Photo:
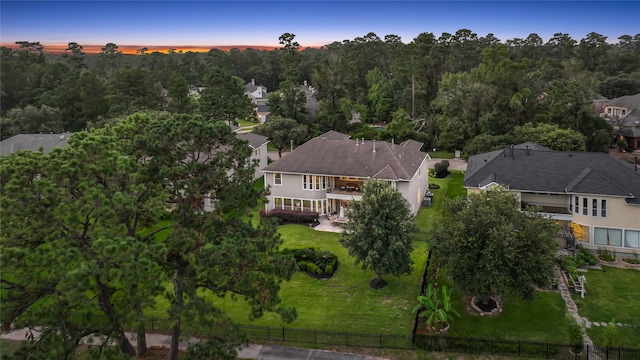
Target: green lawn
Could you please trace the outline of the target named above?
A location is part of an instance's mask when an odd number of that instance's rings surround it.
[[[602,322],[618,322],[626,324],[635,324],[637,327],[616,327],[615,330],[592,326],[587,332],[596,345],[611,345],[633,347],[638,347],[640,336],[640,271],[632,269],[622,269],[604,266],[602,270],[590,269],[585,275],[587,280],[586,285],[587,292],[583,300],[577,293],[572,295],[581,316],[586,317],[591,321]]]
[[[463,189],[464,173],[456,170],[451,172],[446,178],[439,178],[429,177],[429,183],[440,185],[440,189],[432,189],[430,190],[434,195],[431,207],[427,208],[422,208],[416,216],[416,224],[422,232],[426,233],[429,230],[432,220],[441,213],[445,198],[452,197],[462,196],[466,195],[466,189]]]
[[[455,156],[455,152],[448,151],[442,150],[438,150],[440,151],[428,151],[428,153],[431,158],[438,159],[453,159]]]
[[[222,299],[212,298],[231,318],[240,323],[260,325],[279,326],[285,325],[293,328],[314,329],[332,331],[346,331],[364,333],[410,334],[413,324],[412,308],[419,290],[420,279],[426,259],[426,243],[417,243],[413,256],[415,266],[412,275],[399,277],[389,276],[384,277],[389,283],[386,288],[379,290],[371,290],[367,284],[375,275],[370,271],[363,271],[354,265],[352,259],[338,241],[340,234],[316,231],[309,227],[298,225],[284,225],[279,230],[285,240],[285,247],[293,248],[306,247],[316,247],[334,252],[339,257],[339,266],[333,278],[325,280],[318,280],[301,273],[295,274],[291,280],[282,284],[280,294],[283,300],[282,306],[293,306],[297,308],[298,316],[297,320],[290,324],[283,324],[276,314],[269,313],[254,322],[248,321],[248,308],[242,300],[234,301],[227,297]],[[160,310],[152,316],[166,317],[164,310]],[[163,301],[158,304],[160,309],[166,309],[168,304]]]
[[[241,127],[249,126],[253,126],[258,125],[258,123],[253,121],[245,120],[238,120],[238,125]]]
[[[529,303],[519,299],[507,296],[504,301],[503,312],[493,317],[474,315],[465,310],[466,303],[459,297],[454,307],[462,317],[453,320],[448,335],[489,339],[514,340],[523,340],[535,342],[569,343],[569,322],[564,302],[559,293],[547,292],[538,292],[534,300]]]

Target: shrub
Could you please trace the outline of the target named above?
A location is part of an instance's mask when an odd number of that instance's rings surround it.
[[[307,271],[315,275],[319,275],[323,274],[322,268],[321,270],[316,264],[309,262],[307,262],[306,272]]]
[[[449,173],[448,168],[450,164],[448,160],[445,159],[435,164],[434,167],[435,177],[439,178],[443,178],[446,177]]]
[[[584,266],[584,263],[587,263],[592,266],[597,264],[597,259],[593,253],[589,250],[584,248],[583,247],[577,255],[576,253],[576,258],[580,259],[583,263],[581,266]]]
[[[640,264],[640,260],[631,258],[623,258],[622,260],[627,263],[632,264]]]
[[[291,210],[279,209],[273,209],[268,211],[261,210],[259,215],[263,218],[272,218],[274,217],[279,219],[285,223],[295,223],[299,224],[304,223],[312,223],[319,218],[319,213],[310,211]]]
[[[295,249],[294,252],[294,257],[296,261],[304,261],[315,262],[316,258],[316,253],[315,249],[311,248],[302,248],[300,249]]]
[[[599,250],[598,253],[598,258],[601,260],[609,262],[614,262],[616,257],[606,250]]]
[[[308,261],[298,261],[297,263],[299,271],[309,271],[309,266],[312,265],[313,265],[313,263]]]
[[[332,265],[327,265],[325,269],[325,273],[328,274],[333,274],[334,270]]]
[[[326,267],[332,263],[334,261],[335,255],[331,252],[327,250],[323,250],[318,252],[315,254],[315,264],[319,266],[321,269],[326,270]]]

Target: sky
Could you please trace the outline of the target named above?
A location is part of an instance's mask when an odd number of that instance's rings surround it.
[[[577,42],[592,31],[605,36],[609,42],[615,43],[620,35],[635,35],[640,33],[640,1],[431,1],[425,0],[403,1],[373,1],[367,0],[333,1],[294,0],[286,1],[233,1],[211,0],[189,1],[150,0],[142,1],[92,1],[88,0],[60,1],[0,0],[0,42],[2,46],[12,45],[17,41],[39,41],[49,51],[63,51],[69,42],[78,42],[88,53],[109,43],[114,43],[127,53],[142,47],[153,49],[175,48],[184,50],[205,51],[211,48],[278,47],[278,38],[284,33],[296,34],[295,39],[302,47],[318,47],[337,41],[352,40],[372,32],[382,38],[389,34],[399,35],[404,43],[409,43],[421,33],[432,33],[438,37],[445,31],[452,34],[461,29],[468,29],[482,37],[491,33],[503,42],[515,38],[525,38],[532,33],[538,34],[545,42],[556,33],[567,33]]]

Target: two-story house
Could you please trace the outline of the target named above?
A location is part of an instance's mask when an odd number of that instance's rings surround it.
[[[640,94],[636,94],[621,97],[606,101],[604,107],[602,115],[614,128],[614,134],[625,139],[630,149],[635,150],[640,149]]]
[[[268,97],[267,88],[262,85],[256,85],[255,79],[251,79],[251,82],[245,84],[245,93],[252,101],[257,118],[260,124],[266,122],[269,114],[270,113],[268,105]]]
[[[616,159],[604,153],[553,151],[533,143],[527,143],[469,157],[464,183],[468,191],[485,191],[499,184],[512,192],[519,198],[523,211],[529,206],[538,206],[542,213],[557,221],[569,235],[585,248],[596,250],[601,249],[617,253],[640,254],[640,170],[637,165]]]
[[[360,139],[350,139],[349,135],[330,131],[322,135],[312,139],[263,169],[265,184],[270,190],[265,210],[282,209],[316,211],[322,216],[337,212],[349,206],[349,202],[361,200],[363,195],[362,189],[363,183],[370,179],[386,180],[395,189],[401,193],[413,213],[419,210],[423,198],[428,189],[428,155],[420,150],[423,144],[413,140],[408,140],[400,144]]]

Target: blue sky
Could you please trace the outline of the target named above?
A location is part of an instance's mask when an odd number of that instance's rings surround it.
[[[279,36],[286,32],[294,33],[301,46],[318,46],[362,36],[372,31],[382,38],[388,34],[400,35],[404,43],[409,43],[421,32],[430,32],[439,37],[443,32],[455,33],[459,29],[468,29],[482,36],[492,33],[502,41],[516,37],[523,38],[534,32],[546,41],[556,32],[567,33],[578,42],[591,31],[607,36],[609,42],[615,42],[620,35],[634,35],[640,32],[638,17],[640,13],[640,2],[636,1],[354,1],[153,1],[12,1],[1,0],[0,5],[0,42],[6,44],[24,40],[37,41],[47,45],[77,42],[83,45],[103,45],[110,42],[120,45],[185,47],[190,46],[277,46]]]

